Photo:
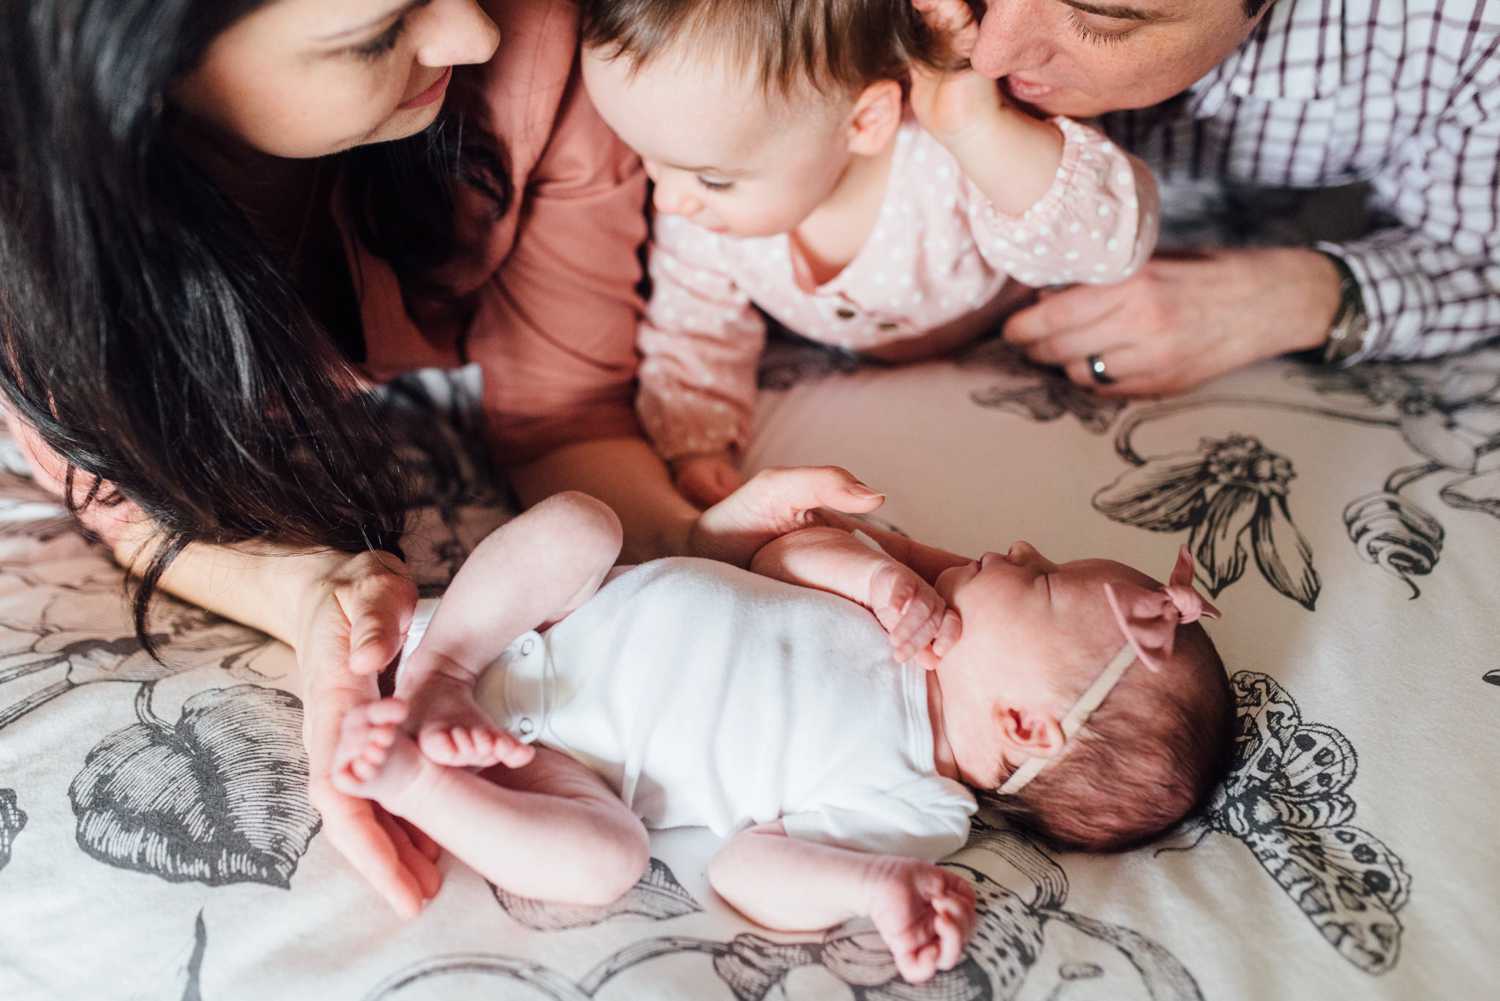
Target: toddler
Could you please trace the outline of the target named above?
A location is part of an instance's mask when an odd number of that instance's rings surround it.
[[[766,315],[797,334],[891,362],[935,356],[989,331],[1033,286],[1121,281],[1150,257],[1157,231],[1157,192],[1148,170],[1096,131],[1062,117],[1045,122],[1005,103],[998,85],[966,67],[978,30],[964,0],[799,0],[794,4],[731,0],[583,0],[583,77],[600,115],[641,156],[655,184],[656,222],[650,264],[653,292],[640,332],[639,415],[682,492],[704,506],[723,498],[740,482],[734,458],[750,436],[757,359],[764,343]]]
[[[649,859],[646,829],[701,824],[729,838],[707,869],[713,888],[748,917],[777,930],[818,930],[859,914],[871,918],[907,980],[920,981],[957,962],[974,921],[974,897],[965,879],[932,863],[963,847],[976,802],[968,787],[995,792],[1007,810],[1063,844],[1105,850],[1133,844],[1175,823],[1203,799],[1227,768],[1233,705],[1221,665],[1195,617],[1212,609],[1191,589],[1191,561],[1180,561],[1167,586],[1110,560],[1053,565],[1026,544],[945,570],[931,587],[906,567],[835,527],[803,528],[762,548],[751,573],[722,563],[680,557],[612,571],[622,536],[610,509],[582,494],[561,494],[504,525],[478,546],[434,611],[425,602],[410,631],[394,699],[370,703],[346,715],[332,778],[338,788],[405,817],[492,882],[515,894],[577,904],[605,904],[635,884]],[[937,637],[934,670],[900,664],[891,649]]]

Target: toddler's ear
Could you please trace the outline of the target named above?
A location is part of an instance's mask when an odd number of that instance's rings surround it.
[[[893,138],[902,121],[904,101],[901,85],[895,80],[884,80],[868,85],[856,99],[849,126],[849,151],[858,156],[874,156],[883,151]]]

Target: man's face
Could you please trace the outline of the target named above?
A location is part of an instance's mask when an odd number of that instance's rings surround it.
[[[1181,92],[1209,72],[1245,40],[1265,13],[1265,8],[1248,18],[1244,0],[989,0],[971,62],[980,73],[1005,81],[1011,96],[1044,112],[1086,118],[1110,111],[1153,106]]]

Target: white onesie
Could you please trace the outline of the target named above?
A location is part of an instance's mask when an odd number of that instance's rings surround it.
[[[793,837],[859,850],[936,860],[962,847],[977,803],[964,785],[936,774],[924,672],[893,661],[887,635],[868,611],[843,598],[766,578],[719,562],[673,557],[631,568],[606,583],[592,599],[544,634],[529,631],[514,642],[480,682],[480,702],[506,730],[568,754],[601,775],[649,827],[706,826],[722,836],[755,824],[781,819]],[[436,606],[436,600],[420,603],[406,646],[414,650]]]

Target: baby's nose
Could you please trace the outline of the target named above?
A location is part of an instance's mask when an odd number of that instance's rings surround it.
[[[702,203],[689,193],[678,190],[667,184],[657,183],[653,199],[657,211],[669,214],[690,216],[699,211]]]
[[[1024,541],[1016,541],[1008,551],[1006,557],[1010,562],[1025,562],[1039,555],[1038,551],[1030,544]]]

